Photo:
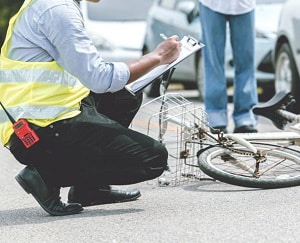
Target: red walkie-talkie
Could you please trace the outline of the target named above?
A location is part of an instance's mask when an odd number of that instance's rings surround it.
[[[0,101],[0,104],[4,111],[5,112],[12,123],[13,125],[13,129],[18,138],[20,139],[26,148],[29,148],[37,142],[39,141],[39,138],[33,129],[29,127],[27,120],[23,119],[18,119],[20,120],[16,121],[14,119],[8,112]]]

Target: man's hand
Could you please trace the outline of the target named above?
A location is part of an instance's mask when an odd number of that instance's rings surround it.
[[[158,46],[154,51],[154,53],[156,53],[161,56],[161,64],[168,64],[172,62],[177,59],[181,50],[181,44],[178,40],[178,36],[174,35],[174,36],[168,38],[164,41],[158,45]]]
[[[168,38],[158,45],[156,49],[154,51],[147,54],[143,56],[136,60],[131,61],[126,64],[128,65],[130,72],[130,77],[127,83],[128,84],[134,81],[145,74],[150,71],[154,68],[160,65],[164,64],[168,64],[172,62],[177,59],[181,50],[181,44],[178,39],[178,36],[173,36]]]

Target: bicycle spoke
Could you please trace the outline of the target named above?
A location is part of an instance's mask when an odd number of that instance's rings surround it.
[[[252,175],[254,174],[254,170],[244,161],[238,159],[234,157],[229,154],[225,154],[221,156],[221,158],[225,163],[224,165],[228,164],[228,162],[235,167],[242,170],[244,172],[248,172]]]
[[[300,152],[295,150],[278,146],[277,145],[263,144],[258,143],[256,146],[262,157],[248,154],[236,154],[235,149],[241,148],[236,144],[232,150],[219,147],[209,149],[200,154],[198,163],[201,169],[208,175],[221,181],[237,185],[264,188],[274,188],[290,186],[300,185]]]

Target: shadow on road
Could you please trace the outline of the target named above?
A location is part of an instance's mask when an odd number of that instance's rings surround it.
[[[183,187],[184,190],[198,192],[236,192],[255,191],[262,190],[264,189],[255,188],[251,188],[236,186],[231,185],[216,181],[202,181],[204,182],[188,185]]]
[[[106,210],[97,208],[91,209],[93,208],[85,208],[83,212],[75,215],[63,216],[52,216],[43,211],[40,207],[34,207],[30,208],[16,209],[10,210],[6,210],[0,211],[0,227],[18,225],[36,224],[47,223],[61,220],[65,220],[72,217],[74,219],[93,217],[104,217],[114,215],[121,215],[139,213],[145,211],[142,209],[120,209]]]

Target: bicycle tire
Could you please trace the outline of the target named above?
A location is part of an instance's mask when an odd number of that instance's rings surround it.
[[[235,164],[240,161],[247,164],[251,168],[255,167],[255,159],[247,155],[241,155],[233,152],[225,148],[217,147],[211,147],[201,151],[198,155],[198,165],[203,172],[209,176],[217,180],[234,185],[255,188],[265,188],[263,189],[279,188],[296,186],[300,185],[300,151],[289,148],[282,148],[281,146],[273,144],[259,143],[251,142],[257,149],[261,150],[268,151],[266,155],[267,161],[261,164],[264,168],[263,174],[259,177],[255,177],[249,172],[237,167]],[[233,148],[241,149],[241,145],[234,145]],[[227,162],[231,159],[231,163]]]

